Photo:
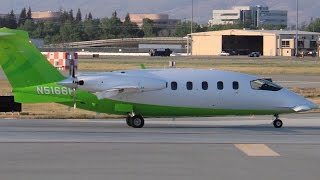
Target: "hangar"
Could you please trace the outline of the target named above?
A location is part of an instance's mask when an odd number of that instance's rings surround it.
[[[296,31],[278,30],[247,30],[229,29],[231,30],[214,31],[195,33],[191,34],[192,41],[191,48],[192,55],[219,55],[223,51],[228,52],[235,55],[246,55],[252,52],[259,52],[265,56],[294,56],[295,52],[295,41]],[[317,51],[317,41],[319,41],[320,33],[311,32],[303,31],[298,31],[298,47],[299,51]]]

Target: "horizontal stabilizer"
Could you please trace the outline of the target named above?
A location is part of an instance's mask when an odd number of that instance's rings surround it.
[[[8,36],[15,35],[15,33],[10,33],[4,32],[0,32],[0,36]]]

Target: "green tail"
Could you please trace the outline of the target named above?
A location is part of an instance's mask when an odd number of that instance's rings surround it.
[[[6,28],[0,28],[0,64],[11,85],[13,89],[20,88],[42,84],[46,84],[56,82],[65,79],[65,77],[49,63],[46,59],[30,41],[29,37],[27,32],[19,30],[13,30]]]

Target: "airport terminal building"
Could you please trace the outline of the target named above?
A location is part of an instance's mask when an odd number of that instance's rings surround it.
[[[243,30],[231,29],[229,30],[215,31],[195,33],[191,33],[192,41],[192,55],[219,55],[223,51],[229,52],[238,55],[246,55],[252,52],[260,52],[264,56],[295,56],[295,41],[296,31],[278,30]],[[303,31],[298,31],[298,51],[317,51],[317,43],[320,37],[320,33]]]

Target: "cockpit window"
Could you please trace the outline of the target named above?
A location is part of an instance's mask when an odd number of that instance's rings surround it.
[[[278,91],[282,89],[282,87],[265,79],[257,79],[259,80],[255,80],[251,81],[251,88],[257,90],[274,91]]]

